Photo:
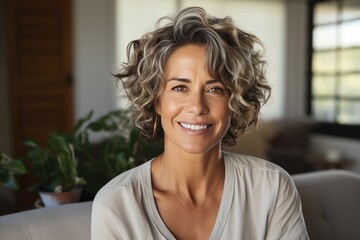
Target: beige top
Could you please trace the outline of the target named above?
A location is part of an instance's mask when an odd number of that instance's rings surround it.
[[[262,159],[224,152],[225,170],[225,181],[223,195],[215,224],[209,239],[217,240],[222,239],[226,240],[237,239],[251,240],[264,239],[289,239],[296,240],[308,239],[301,208],[301,202],[297,191],[293,182],[288,174],[276,165]],[[175,239],[162,220],[157,210],[153,195],[151,181],[151,160],[142,165],[117,176],[102,188],[97,194],[93,203],[91,234],[93,240],[129,239],[133,240],[156,239]]]

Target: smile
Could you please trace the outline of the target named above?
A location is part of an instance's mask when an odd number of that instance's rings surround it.
[[[183,127],[187,129],[196,131],[201,130],[207,129],[207,128],[211,126],[212,125],[200,124],[202,125],[194,124],[189,124],[180,122],[179,124]]]

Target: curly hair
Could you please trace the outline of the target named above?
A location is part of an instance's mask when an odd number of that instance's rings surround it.
[[[231,17],[219,18],[208,15],[201,7],[190,7],[183,10],[173,19],[169,17],[162,17],[157,24],[157,29],[144,35],[139,39],[130,42],[127,48],[128,62],[123,64],[122,69],[116,76],[122,83],[125,91],[131,103],[135,125],[139,128],[144,135],[151,138],[163,138],[163,131],[155,109],[156,102],[165,85],[164,74],[165,65],[169,57],[175,49],[187,44],[199,44],[205,46],[207,57],[207,65],[209,73],[214,79],[219,79],[230,92],[229,107],[231,114],[230,126],[222,141],[224,145],[235,145],[238,134],[246,132],[250,125],[257,124],[260,108],[269,98],[271,89],[266,80],[265,73],[264,46],[256,36],[245,32],[236,27]],[[162,25],[163,21],[168,22]]]

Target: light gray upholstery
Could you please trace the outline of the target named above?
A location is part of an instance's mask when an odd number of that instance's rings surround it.
[[[91,210],[92,202],[84,202],[82,203],[68,204],[57,207],[32,210],[21,212],[0,217],[0,240],[90,240]]]
[[[303,205],[303,211],[310,239],[315,240],[355,240],[360,239],[360,176],[352,172],[337,170],[319,171],[318,172],[294,175],[293,176],[294,181],[299,191]],[[0,240],[90,240],[91,212],[92,202],[83,202],[85,203],[68,204],[53,208],[46,208],[33,210],[2,216],[0,218]]]
[[[310,239],[319,240],[353,240],[360,239],[360,175],[344,170],[329,170],[317,172],[294,175],[293,178],[301,197],[303,208],[303,212]]]

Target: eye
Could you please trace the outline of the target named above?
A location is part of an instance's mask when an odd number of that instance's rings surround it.
[[[180,86],[175,86],[170,90],[180,92],[187,91],[187,87],[182,85],[178,85]]]
[[[219,94],[224,94],[225,92],[225,90],[221,87],[213,87],[209,89],[208,92]]]

